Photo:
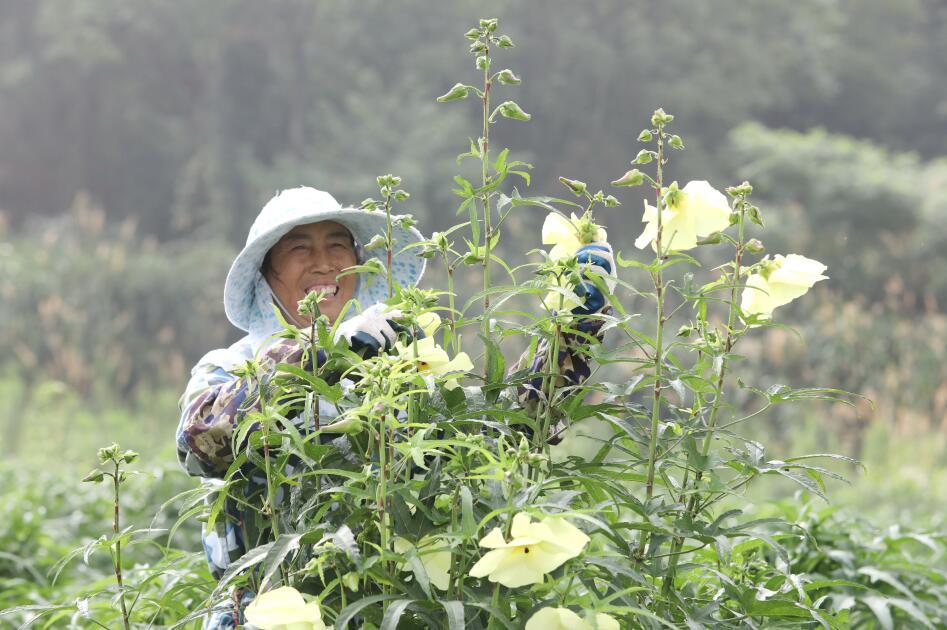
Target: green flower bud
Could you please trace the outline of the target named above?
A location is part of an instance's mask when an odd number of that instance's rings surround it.
[[[674,120],[674,116],[669,114],[665,113],[663,109],[659,107],[654,113],[651,119],[651,124],[656,127],[662,127],[667,124]]]
[[[361,202],[359,208],[367,210],[376,210],[379,205],[377,201],[371,198],[367,198]]]
[[[576,196],[581,196],[586,192],[587,188],[586,183],[577,180],[573,180],[563,177],[559,177],[559,181],[563,184],[567,186]]]
[[[404,215],[400,215],[396,217],[392,217],[395,224],[405,230],[409,229],[417,224],[417,222],[413,216],[414,215],[406,214]]]
[[[644,175],[639,169],[633,169],[628,171],[619,179],[611,182],[612,185],[618,187],[632,187],[641,185],[644,181]]]
[[[512,41],[507,35],[503,35],[496,39],[497,45],[501,48],[510,48],[514,46]]]
[[[395,201],[400,202],[407,200],[411,196],[408,192],[399,189],[394,192],[393,197]]]
[[[91,470],[80,482],[97,483],[103,481],[104,477],[104,472],[97,470]]]
[[[477,28],[472,28],[465,33],[465,38],[472,40],[478,40],[481,34],[481,30]]]
[[[612,195],[606,196],[604,201],[606,207],[616,207],[622,204],[617,200],[617,198]]]
[[[760,211],[758,207],[753,205],[749,205],[746,209],[748,215],[751,221],[758,226],[763,227],[764,225],[762,217]]]
[[[765,253],[765,248],[763,244],[759,239],[753,238],[744,245],[747,251],[753,254],[760,254]]]
[[[653,135],[651,130],[646,129],[642,130],[637,139],[641,142],[651,142],[653,138]]]
[[[751,194],[754,188],[745,180],[743,183],[737,186],[727,187],[726,192],[733,197],[740,196],[747,196]]]
[[[386,239],[382,234],[377,234],[366,244],[364,244],[363,249],[367,251],[371,251],[377,249],[386,245]]]
[[[119,448],[117,444],[114,443],[109,446],[101,448],[97,451],[98,458],[101,463],[105,463],[113,459],[117,456],[118,450]]]
[[[478,40],[474,42],[470,45],[470,53],[479,55],[488,52],[488,46],[483,42]]]
[[[719,244],[722,239],[721,233],[717,231],[701,239],[697,240],[697,245],[706,245]]]
[[[522,110],[518,104],[512,101],[506,101],[498,106],[494,111],[490,118],[492,121],[498,112],[501,116],[515,120],[526,121],[530,120],[531,115]]]
[[[140,455],[136,452],[131,450],[127,450],[123,453],[122,458],[126,464],[132,463],[138,459]]]
[[[509,85],[517,85],[521,83],[521,79],[516,76],[510,69],[504,69],[498,73],[497,78],[500,84]]]
[[[488,57],[484,55],[479,55],[476,60],[476,68],[479,70],[485,70],[489,68],[490,62]]]
[[[677,337],[683,337],[685,338],[690,336],[694,331],[694,327],[688,324],[685,324],[680,327],[677,333]]]
[[[437,97],[436,101],[443,103],[466,98],[469,94],[469,88],[461,83],[457,83],[446,93],[444,95]]]
[[[645,164],[649,163],[653,161],[654,155],[652,151],[646,149],[642,149],[637,155],[635,159],[632,162],[632,164]]]
[[[496,30],[498,23],[498,18],[493,18],[491,19],[480,19],[479,24],[480,28],[485,30],[489,32],[492,32]]]
[[[682,150],[684,149],[684,145],[679,135],[672,135],[668,141],[669,146],[675,149]]]

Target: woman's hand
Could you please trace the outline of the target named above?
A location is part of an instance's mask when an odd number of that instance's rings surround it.
[[[336,339],[345,339],[351,350],[365,358],[370,358],[382,351],[388,351],[394,346],[400,333],[411,334],[408,328],[397,323],[397,319],[402,318],[402,313],[396,309],[390,309],[384,304],[376,304],[357,315],[339,325],[336,334]]]
[[[596,275],[602,278],[609,292],[613,291],[616,284],[616,277],[615,264],[612,247],[605,241],[591,243],[580,248],[576,254],[582,273],[583,281],[578,284],[574,291],[578,297],[584,300],[582,304],[571,311],[578,315],[588,315],[601,312],[608,303],[607,298],[591,278]]]

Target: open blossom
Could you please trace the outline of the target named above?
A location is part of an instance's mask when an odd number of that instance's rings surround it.
[[[677,194],[671,196],[671,202],[661,211],[662,234],[661,245],[663,250],[684,251],[696,247],[698,239],[727,228],[730,223],[730,208],[725,196],[714,188],[706,181],[694,180],[685,185]],[[635,242],[636,247],[643,249],[650,244],[655,248],[658,229],[658,217],[656,208],[646,203],[642,221],[647,224],[644,230]]]
[[[560,517],[548,517],[534,523],[526,513],[518,513],[513,518],[511,530],[512,539],[507,543],[500,528],[495,528],[480,541],[480,546],[491,549],[471,568],[470,575],[477,578],[487,576],[489,580],[511,588],[542,582],[545,574],[554,570],[568,560],[578,555],[590,540],[583,532]]]
[[[551,212],[547,215],[542,228],[542,244],[555,245],[549,252],[550,259],[557,260],[574,256],[581,247],[593,242],[607,242],[607,233],[605,229],[596,225],[586,218],[579,218],[572,212],[570,220],[555,212]]]
[[[450,579],[451,555],[450,548],[439,537],[425,536],[417,544],[417,554],[432,586],[445,592],[448,588]],[[398,553],[407,553],[412,547],[411,543],[402,538],[396,538],[393,542],[393,548]],[[400,567],[404,572],[411,569],[406,563]]]
[[[558,608],[546,607],[538,611],[530,617],[525,626],[525,630],[594,630],[593,625],[585,621],[574,612],[566,608]],[[619,622],[609,615],[599,612],[595,617],[598,630],[620,630]]]
[[[777,255],[772,259],[767,258],[762,261],[761,270],[749,276],[742,294],[741,309],[746,315],[759,315],[768,319],[775,308],[786,304],[803,295],[816,283],[827,278],[823,273],[827,268],[824,264],[800,255],[791,254],[787,256]]]
[[[436,344],[434,338],[429,336],[406,344],[400,341],[394,346],[394,352],[402,359],[408,361],[416,361],[418,371],[424,376],[439,377],[473,370],[473,364],[466,352],[460,352],[452,359],[440,346]],[[451,389],[457,386],[456,379],[451,379],[445,385]]]
[[[246,608],[245,615],[248,623],[262,630],[326,630],[328,626],[322,621],[320,607],[317,602],[306,603],[301,594],[294,588],[284,586],[258,595]]]

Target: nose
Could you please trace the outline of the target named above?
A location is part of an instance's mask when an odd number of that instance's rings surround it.
[[[332,258],[326,248],[318,247],[314,247],[312,253],[310,264],[310,269],[314,272],[321,272],[323,273],[335,270]]]

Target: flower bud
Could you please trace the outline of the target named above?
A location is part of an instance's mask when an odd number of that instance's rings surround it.
[[[684,149],[684,145],[679,135],[672,135],[669,140],[668,143],[670,147],[675,149],[682,150]]]
[[[663,109],[659,107],[654,113],[651,119],[651,124],[656,127],[662,127],[667,124],[674,120],[674,116],[669,114],[665,113]]]
[[[115,458],[117,454],[119,446],[114,443],[107,447],[100,448],[97,453],[99,461],[102,463],[104,463]]]
[[[497,45],[501,48],[510,48],[514,46],[513,42],[509,37],[505,35],[501,35],[496,41]]]
[[[609,195],[605,197],[604,203],[606,207],[616,207],[622,204],[613,195]]]
[[[637,155],[635,159],[632,162],[632,164],[646,164],[651,162],[654,156],[652,151],[646,149],[642,149]]]
[[[386,240],[384,236],[380,234],[377,234],[366,244],[363,247],[364,250],[369,251],[380,248],[385,246]]]
[[[504,69],[497,75],[497,79],[501,84],[508,85],[517,85],[521,83],[521,79],[514,74],[510,69]]]
[[[393,195],[394,200],[398,202],[402,202],[406,200],[410,197],[409,193],[403,190],[399,189],[394,192]]]
[[[489,32],[492,32],[496,30],[498,22],[498,18],[494,18],[490,19],[480,19],[479,24],[480,28],[485,30]]]
[[[760,211],[758,207],[753,205],[749,205],[746,209],[748,216],[753,223],[763,228],[764,224]]]
[[[481,55],[476,58],[476,68],[479,70],[485,70],[489,68],[490,62],[488,57],[484,55]]]
[[[472,40],[476,40],[480,38],[481,33],[480,29],[476,28],[472,28],[465,33],[465,38]]]
[[[103,481],[104,477],[104,472],[99,470],[91,470],[80,482],[97,483]]]
[[[688,337],[692,334],[694,330],[694,326],[687,324],[683,324],[679,329],[677,333],[677,337]]]
[[[461,83],[457,83],[446,93],[435,100],[442,103],[466,98],[469,94],[469,88]]]
[[[498,106],[490,118],[493,119],[497,113],[506,118],[523,121],[527,121],[531,119],[531,115],[522,110],[518,104],[512,101],[506,101]]]
[[[378,206],[378,202],[371,198],[367,198],[361,202],[359,208],[367,210],[376,210]]]
[[[722,239],[721,233],[718,230],[705,237],[698,240],[696,245],[706,245],[719,244]]]
[[[470,47],[470,51],[471,53],[479,55],[487,52],[488,48],[484,42],[477,40],[472,43]]]
[[[633,169],[628,171],[619,179],[611,182],[612,185],[618,187],[632,187],[641,185],[644,181],[644,175],[637,169]]]
[[[131,464],[139,458],[139,454],[137,452],[130,450],[126,450],[122,456],[123,461],[127,464]]]
[[[641,142],[651,142],[653,138],[653,135],[651,130],[646,129],[642,130],[637,139]]]
[[[740,196],[747,196],[751,194],[754,188],[745,180],[743,183],[737,186],[727,187],[726,192],[733,197]]]
[[[559,177],[559,181],[563,184],[567,186],[576,196],[580,196],[586,192],[587,188],[587,184],[578,180],[573,180],[563,177]]]
[[[760,254],[765,253],[765,248],[763,244],[759,239],[753,238],[744,245],[747,251],[753,254]]]

